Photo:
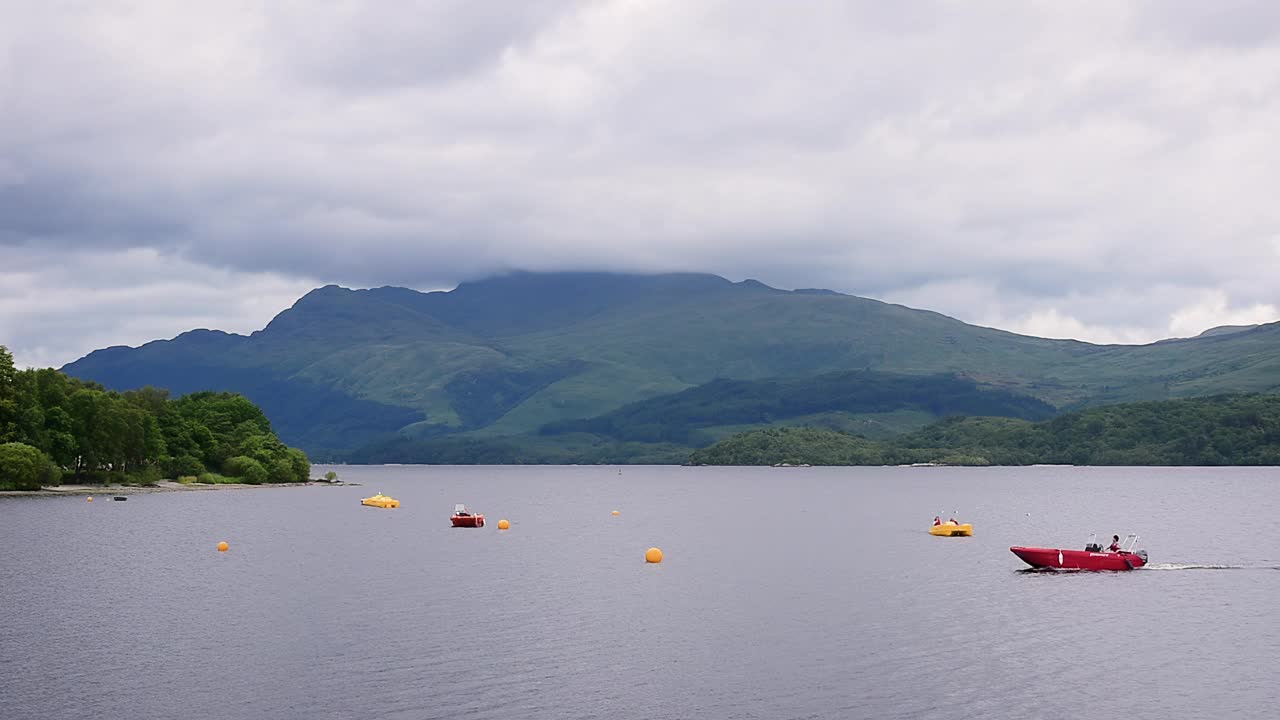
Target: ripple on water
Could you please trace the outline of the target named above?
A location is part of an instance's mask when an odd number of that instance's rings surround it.
[[[1277,642],[1278,540],[1252,531],[1280,512],[1280,498],[1267,471],[1036,468],[1030,469],[875,468],[805,469],[631,468],[621,477],[610,468],[343,468],[341,475],[401,498],[400,510],[377,513],[357,506],[362,488],[144,495],[122,504],[46,499],[0,503],[0,604],[9,620],[0,626],[0,689],[6,720],[34,718],[586,718],[590,717],[945,718],[1267,716],[1279,699],[1270,671]],[[1076,546],[1091,533],[1138,531],[1157,562],[1135,573],[1023,573],[1009,545]],[[446,518],[455,501],[513,520],[513,531],[451,529]],[[975,524],[975,538],[929,537],[926,525],[939,508],[956,508]],[[652,544],[664,548],[664,564],[646,566],[641,555]],[[211,550],[220,538],[232,542],[229,554]]]

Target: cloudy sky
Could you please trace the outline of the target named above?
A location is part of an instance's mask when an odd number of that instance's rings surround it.
[[[144,342],[200,326],[250,332],[316,285],[441,287],[504,270],[704,271],[786,287],[822,287],[932,309],[972,322],[1045,336],[1128,343],[1195,334],[1213,325],[1280,321],[1280,3],[1224,0],[1128,2],[776,2],[764,0],[257,2],[0,1],[0,339],[23,365],[61,365],[97,347]]]

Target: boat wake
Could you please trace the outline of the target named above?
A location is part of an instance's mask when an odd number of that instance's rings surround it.
[[[1139,570],[1158,571],[1187,570],[1280,570],[1280,565],[1239,565],[1217,564],[1175,563],[1150,563]]]
[[[1177,563],[1151,563],[1141,567],[1135,568],[1133,572],[1154,571],[1211,570],[1215,571],[1236,570],[1269,571],[1280,571],[1280,565],[1239,565],[1217,564]],[[1019,568],[1016,572],[1026,574],[1071,574],[1090,571],[1075,568],[1029,567],[1027,568]]]

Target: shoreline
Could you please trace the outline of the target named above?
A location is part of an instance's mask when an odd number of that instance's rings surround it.
[[[0,491],[0,497],[20,497],[95,496],[129,495],[171,492],[201,492],[221,490],[264,489],[299,487],[329,487],[356,486],[360,483],[351,483],[319,481],[310,481],[303,483],[225,484],[184,484],[171,480],[164,480],[152,486],[112,485],[88,485],[72,484],[42,488],[38,490],[8,490]]]

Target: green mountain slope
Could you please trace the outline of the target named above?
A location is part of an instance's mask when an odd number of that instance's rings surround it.
[[[949,376],[911,376],[865,371],[849,371],[796,379],[744,380],[717,380],[681,392],[631,404],[595,418],[560,421],[546,425],[539,431],[544,435],[589,433],[626,441],[667,442],[695,446],[705,444],[698,430],[720,426],[766,425],[796,418],[813,418],[824,413],[842,413],[853,417],[908,411],[920,412],[931,420],[950,415],[971,415],[1044,419],[1056,414],[1053,407],[1037,399],[998,389],[981,389],[974,382]]]
[[[716,380],[684,391],[634,403],[594,418],[559,421],[543,426],[538,432],[498,436],[480,430],[445,436],[404,433],[369,444],[347,455],[351,461],[366,463],[386,462],[463,464],[501,462],[541,463],[560,462],[611,462],[615,463],[682,462],[690,451],[736,433],[769,425],[814,426],[887,438],[918,429],[942,417],[960,414],[1040,419],[1052,416],[1055,408],[1039,400],[999,389],[983,389],[972,381],[950,376],[912,376],[866,371],[848,371],[798,379]]]
[[[753,281],[734,283],[712,275],[523,274],[464,284],[451,292],[422,293],[397,287],[353,291],[331,286],[311,291],[262,330],[245,337],[202,330],[140,347],[99,350],[65,367],[68,373],[121,389],[148,384],[165,385],[181,393],[198,389],[237,390],[261,404],[284,439],[312,451],[350,449],[394,430],[416,439],[463,433],[472,438],[532,433],[549,423],[600,416],[632,403],[678,392],[718,379],[804,378],[831,372],[867,370],[913,375],[955,375],[983,386],[1031,395],[1058,407],[1241,391],[1275,391],[1280,385],[1280,325],[1145,346],[1098,346],[1080,342],[1040,339],[966,324],[943,315],[825,291],[781,291]]]
[[[1253,325],[1231,325],[1219,326],[1208,329],[1200,333],[1197,337],[1208,337],[1218,335],[1222,335],[1249,330],[1259,327],[1255,324]]]

